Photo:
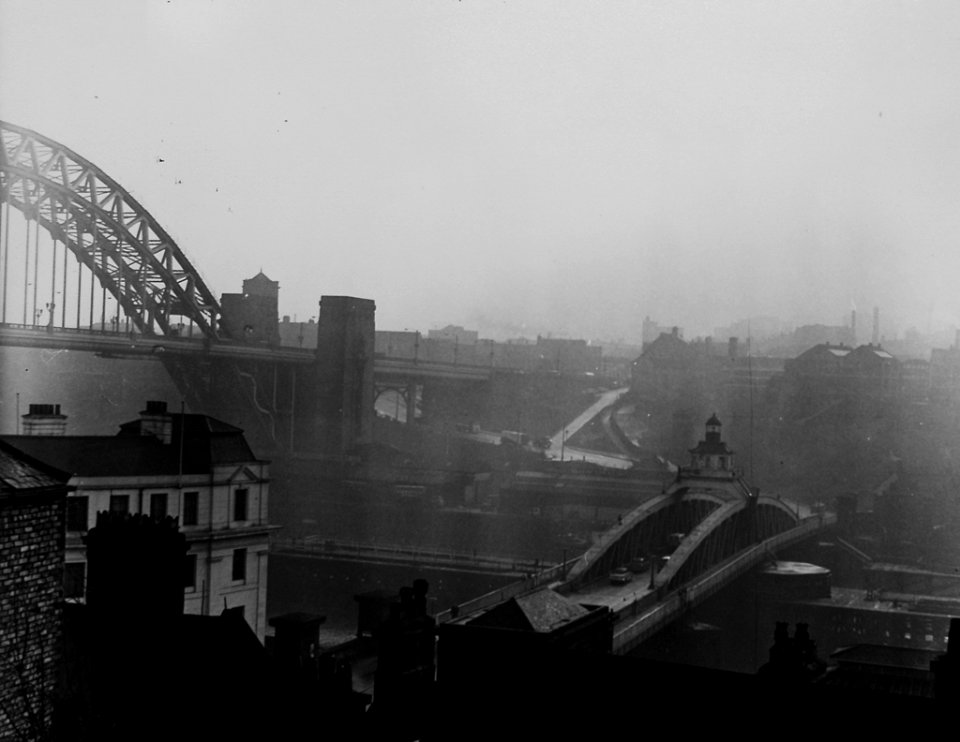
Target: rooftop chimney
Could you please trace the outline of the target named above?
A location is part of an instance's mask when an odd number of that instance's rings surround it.
[[[269,619],[269,623],[275,630],[273,646],[276,659],[291,674],[305,676],[311,674],[316,675],[320,641],[319,637],[320,627],[326,620],[325,616],[303,613],[289,613]]]
[[[87,606],[99,616],[115,621],[164,622],[183,614],[184,605],[182,569],[187,547],[185,536],[179,531],[176,519],[168,517],[158,520],[142,514],[132,515],[102,511],[97,513],[96,526],[89,531],[84,539],[87,549],[88,574],[87,583]]]
[[[140,412],[140,435],[153,435],[165,444],[170,444],[172,437],[172,417],[168,414],[166,401],[152,401],[146,402],[146,409]]]
[[[36,436],[65,436],[67,416],[61,414],[59,404],[30,404],[28,413],[22,416],[23,422],[23,431],[25,435]]]

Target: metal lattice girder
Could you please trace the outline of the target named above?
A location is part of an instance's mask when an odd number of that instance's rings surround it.
[[[82,264],[94,274],[102,286],[113,295],[141,332],[166,334],[172,330],[172,316],[190,318],[206,337],[216,338],[219,304],[189,261],[165,230],[124,188],[93,164],[64,146],[30,130],[0,121],[0,202],[5,201],[45,228],[55,239],[64,243]]]

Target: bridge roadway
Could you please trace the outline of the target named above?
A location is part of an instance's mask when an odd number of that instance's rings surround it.
[[[835,524],[835,514],[808,515],[796,527],[760,542],[725,560],[679,589],[661,596],[649,588],[650,570],[636,575],[629,584],[621,586],[612,585],[604,578],[567,594],[570,599],[580,604],[608,606],[615,616],[613,650],[614,654],[626,654],[694,606],[701,603],[752,568],[774,557],[777,550],[786,548],[815,535],[823,529]],[[564,578],[582,557],[549,568],[459,606],[456,611],[446,610],[434,616],[439,623],[465,618],[491,608],[507,599],[546,587],[556,589],[562,586]]]
[[[565,425],[550,438],[550,446],[545,452],[547,458],[558,460],[585,461],[609,468],[628,469],[634,465],[634,461],[627,456],[586,450],[567,445],[567,441],[605,409],[612,407],[629,389],[625,387],[607,391],[600,394],[594,403]]]
[[[620,654],[627,653],[692,607],[702,602],[750,569],[771,558],[775,552],[809,537],[835,522],[835,516],[831,514],[806,517],[796,527],[760,542],[723,561],[679,589],[663,595],[650,587],[651,577],[649,570],[634,576],[631,582],[622,586],[612,585],[605,579],[595,581],[574,592],[567,593],[567,597],[580,604],[608,606],[616,617],[613,652]]]
[[[211,341],[202,337],[163,336],[107,330],[75,329],[5,323],[0,325],[0,346],[58,350],[63,349],[96,353],[107,356],[126,357],[159,357],[162,353],[184,356],[211,357],[308,365],[314,361],[317,352],[312,349],[258,346],[227,340]],[[374,361],[375,375],[381,379],[439,378],[469,381],[485,381],[491,379],[493,368],[377,357]]]

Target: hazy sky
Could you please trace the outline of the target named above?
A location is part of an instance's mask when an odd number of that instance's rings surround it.
[[[0,117],[51,137],[91,160],[131,191],[171,234],[217,294],[234,291],[261,268],[281,285],[281,312],[310,318],[322,294],[345,294],[376,299],[378,328],[427,330],[450,322],[477,328],[487,335],[547,332],[576,337],[638,339],[643,315],[686,327],[688,337],[748,315],[771,314],[795,321],[838,324],[855,303],[865,318],[879,304],[886,329],[960,324],[960,5],[950,2],[647,2],[333,1],[123,0],[0,0]]]

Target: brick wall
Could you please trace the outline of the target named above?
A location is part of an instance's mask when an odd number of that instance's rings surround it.
[[[62,582],[64,551],[64,501],[62,495],[58,497],[39,496],[0,498],[0,739],[34,739],[43,737],[51,722],[54,687],[60,654]]]

